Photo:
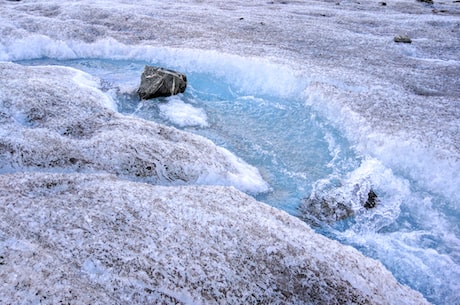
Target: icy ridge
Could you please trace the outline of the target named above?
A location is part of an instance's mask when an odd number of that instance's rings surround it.
[[[35,172],[0,175],[0,211],[3,216],[0,222],[0,269],[2,301],[8,303],[50,303],[95,304],[120,303],[141,304],[150,303],[181,304],[394,304],[395,299],[400,304],[428,304],[421,295],[398,283],[391,274],[378,262],[365,257],[354,249],[314,233],[305,223],[285,213],[258,202],[233,188],[213,186],[164,187],[120,180],[111,175],[65,174],[51,174]]]

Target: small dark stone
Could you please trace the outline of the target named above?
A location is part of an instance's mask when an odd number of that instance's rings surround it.
[[[374,208],[377,204],[378,200],[378,198],[374,191],[371,189],[368,194],[368,198],[365,204],[364,205],[365,208],[368,209]]]
[[[410,37],[406,35],[398,35],[394,37],[394,42],[399,43],[411,43],[412,41]]]
[[[382,6],[386,6],[388,4],[385,2],[380,2],[381,7]]]
[[[421,2],[429,4],[433,4],[434,3],[433,0],[418,0],[416,1]]]
[[[187,84],[187,79],[185,75],[181,73],[174,71],[158,67],[149,66],[145,66],[144,70],[141,76],[141,83],[139,88],[137,92],[141,100],[142,99],[150,99],[158,97],[164,97],[178,94],[184,92],[186,88]]]

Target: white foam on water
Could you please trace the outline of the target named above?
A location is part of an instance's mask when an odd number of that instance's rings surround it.
[[[23,39],[8,41],[6,45],[0,43],[0,60],[5,61],[11,61],[29,59],[46,57],[51,58],[76,58],[77,56],[68,42],[54,40],[44,35],[40,35],[34,34],[35,35],[30,35]]]
[[[192,126],[206,127],[209,125],[207,121],[207,116],[204,110],[185,103],[178,97],[168,98],[167,102],[159,104],[160,115],[162,116],[174,124],[181,127]]]
[[[424,134],[420,134],[417,139],[413,137],[413,131],[394,133],[390,130],[388,134],[380,132],[372,128],[368,122],[360,115],[345,105],[333,99],[328,99],[328,93],[324,94],[321,86],[311,85],[305,90],[306,104],[331,120],[331,124],[339,128],[354,145],[355,148],[360,154],[378,159],[383,165],[406,177],[419,187],[443,197],[453,209],[459,209],[460,195],[458,191],[460,184],[460,157],[456,151],[449,151],[442,147],[430,146],[418,140],[418,138],[424,138]]]
[[[212,50],[179,49],[164,47],[140,46],[131,46],[123,44],[111,38],[102,39],[92,43],[85,43],[74,41],[56,41],[42,35],[32,35],[26,39],[12,41],[6,46],[0,44],[0,60],[7,61],[13,61],[43,58],[70,59],[81,58],[101,58],[119,60],[136,60],[167,63],[171,66],[192,72],[203,72],[210,73],[234,85],[249,94],[264,94],[271,95],[275,94],[282,97],[295,96],[302,91],[308,79],[301,80],[304,76],[300,71],[281,65],[273,63],[266,59],[260,58],[251,58],[217,52]]]

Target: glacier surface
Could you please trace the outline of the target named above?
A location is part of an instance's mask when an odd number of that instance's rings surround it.
[[[11,301],[31,302],[68,300],[75,303],[164,301],[171,303],[239,303],[243,299],[249,302],[374,303],[424,303],[420,295],[396,283],[393,277],[379,264],[342,245],[317,235],[297,220],[257,202],[230,187],[184,186],[189,184],[232,186],[252,194],[270,190],[257,169],[205,138],[151,122],[118,114],[115,102],[101,90],[98,79],[75,69],[60,67],[23,67],[11,61],[40,58],[97,58],[163,62],[192,71],[213,73],[249,93],[300,96],[346,135],[359,153],[379,160],[383,166],[403,174],[428,194],[418,202],[422,208],[435,214],[414,216],[432,222],[433,230],[450,243],[446,250],[428,249],[441,258],[450,278],[431,277],[430,261],[401,262],[396,256],[394,266],[416,264],[428,271],[414,274],[410,286],[426,285],[422,278],[429,274],[430,283],[423,293],[436,304],[456,303],[459,296],[458,228],[445,225],[458,216],[460,157],[460,101],[459,4],[452,2],[436,2],[432,5],[410,0],[398,0],[389,2],[363,1],[212,1],[186,0],[167,3],[160,1],[59,1],[0,1],[0,128],[0,170],[2,214],[0,241],[1,292]],[[172,228],[168,249],[154,248],[161,228],[154,227],[155,201],[170,204],[161,215]],[[219,206],[222,217],[215,233],[191,218],[206,215]],[[391,232],[403,237],[400,248],[418,252],[412,241],[423,239],[424,231]],[[452,213],[446,217],[433,208],[430,193],[444,197],[443,206]],[[193,121],[176,120],[176,124],[206,126],[204,114],[198,110]],[[259,223],[268,217],[283,218],[283,222],[268,222],[261,232],[245,227]],[[215,247],[206,252],[201,234],[218,237]],[[175,218],[181,205],[200,205],[199,214],[188,208],[180,221]],[[409,34],[413,44],[394,44],[394,35]],[[269,235],[277,236],[276,244],[253,257],[256,247],[274,242]],[[245,213],[236,209],[245,201],[254,206]],[[232,269],[225,264],[242,264],[241,252],[247,268]],[[399,191],[410,192],[404,183],[390,188]],[[165,107],[163,115],[170,119],[177,116]],[[380,235],[371,235],[375,242],[386,246]],[[206,260],[188,249],[204,250]],[[129,84],[119,90],[131,91],[136,84]],[[109,256],[107,243],[114,247],[114,256]],[[339,190],[343,194],[349,193],[350,184]],[[150,274],[153,263],[159,272]]]
[[[398,283],[391,274],[378,262],[365,257],[353,248],[345,246],[315,233],[302,221],[276,209],[261,203],[231,187],[211,186],[193,186],[169,187],[126,181],[107,174],[55,174],[39,172],[0,175],[0,210],[3,218],[0,224],[0,266],[2,302],[31,304],[38,303],[106,304],[110,303],[153,304],[392,304],[395,299],[400,304],[428,304],[420,294]]]

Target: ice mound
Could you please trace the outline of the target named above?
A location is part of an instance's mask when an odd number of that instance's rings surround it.
[[[257,170],[224,149],[216,146],[210,141],[202,137],[150,122],[123,116],[113,111],[116,107],[109,97],[97,88],[97,81],[80,71],[62,67],[25,67],[10,63],[0,63],[0,111],[1,115],[0,128],[0,171],[5,172],[23,170],[67,171],[88,172],[103,172],[115,174],[121,177],[157,184],[177,184],[194,183],[232,185],[246,192],[256,193],[268,190],[268,186]]]
[[[2,302],[38,303],[44,301],[56,304],[62,302],[93,304],[125,303],[138,304],[393,304],[396,299],[399,304],[428,304],[421,295],[398,283],[380,263],[365,257],[351,247],[345,246],[315,233],[303,222],[284,213],[261,203],[233,188],[214,186],[195,186],[167,187],[120,180],[112,175],[78,174],[51,174],[34,172],[0,175],[0,210],[3,216],[0,222],[0,277],[2,281]]]

